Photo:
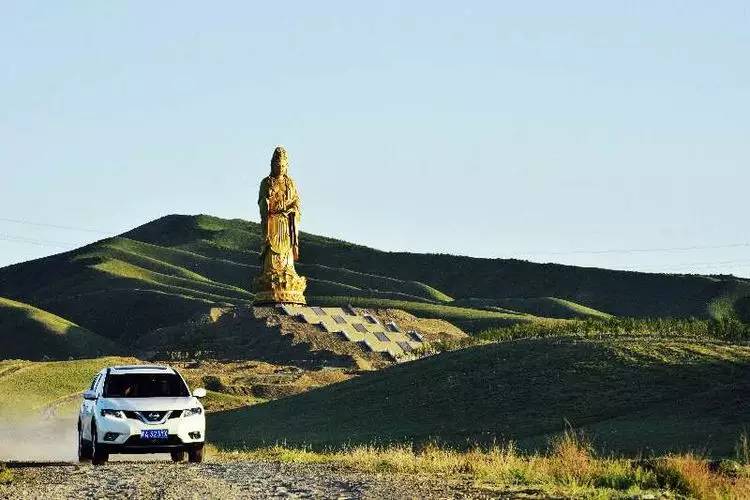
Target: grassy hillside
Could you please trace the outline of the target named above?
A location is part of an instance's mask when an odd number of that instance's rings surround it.
[[[472,332],[515,323],[543,320],[616,316],[736,317],[747,319],[750,281],[729,277],[646,274],[498,259],[480,259],[457,256],[384,252],[349,243],[306,233],[302,235],[302,258],[298,270],[308,278],[308,301],[325,305],[352,303],[366,307],[398,307],[418,315],[449,320]],[[136,339],[159,328],[179,324],[216,306],[249,304],[252,300],[252,280],[258,271],[259,225],[251,222],[203,216],[170,215],[139,227],[122,235],[97,242],[77,250],[0,269],[0,296],[36,307],[129,348]],[[0,348],[0,358],[11,355]]]
[[[435,439],[456,445],[514,440],[523,448],[544,447],[550,436],[563,430],[566,420],[575,427],[585,429],[600,447],[626,452],[675,450],[700,447],[717,454],[729,453],[750,417],[750,407],[745,403],[750,395],[750,347],[703,340],[681,338],[613,338],[587,339],[564,337],[548,339],[531,339],[492,344],[450,352],[361,376],[357,379],[247,409],[218,414],[211,419],[212,439],[224,447],[235,448],[280,442],[321,446],[377,442],[420,442]]]
[[[481,299],[473,298],[456,300],[453,304],[468,307],[499,311],[516,311],[536,316],[568,319],[581,318],[609,318],[610,314],[566,300],[553,297],[541,297],[539,298],[515,298],[493,299]]]
[[[30,305],[0,297],[0,350],[5,358],[40,359],[66,359],[70,357],[88,357],[114,353],[122,349],[111,341],[60,317]]]
[[[731,294],[750,295],[750,283],[746,280],[731,278],[641,273],[528,262],[511,259],[483,259],[445,255],[384,252],[341,241],[309,234],[302,234],[302,269],[310,276],[360,287],[361,282],[341,280],[329,274],[331,269],[345,269],[407,282],[423,283],[437,290],[443,298],[473,298],[502,299],[510,297],[556,297],[612,314],[630,316],[707,316],[709,301]],[[159,245],[176,247],[204,254],[211,252],[216,256],[230,256],[232,261],[254,265],[260,241],[258,224],[239,220],[224,220],[206,216],[169,216],[126,233],[126,237]],[[379,290],[419,295],[434,300],[434,295],[424,295],[399,287],[395,289],[378,288]],[[317,270],[312,272],[305,267],[306,263],[314,263]]]
[[[102,358],[47,362],[35,362],[23,360],[0,360],[0,421],[9,419],[26,418],[30,415],[46,414],[69,415],[74,416],[81,401],[81,393],[88,388],[95,374],[107,366],[142,363],[139,359],[118,357],[100,357]],[[255,398],[246,395],[209,391],[203,402],[208,410],[242,407]],[[203,379],[208,373],[221,373],[208,369],[182,367],[179,368],[193,389],[202,385]]]
[[[17,360],[0,361],[0,419],[16,417],[39,411],[51,405],[66,404],[71,400],[73,405],[79,403],[77,396],[89,386],[94,375],[105,366],[131,363],[137,361],[131,358],[108,357],[104,358],[54,362],[33,362]]]

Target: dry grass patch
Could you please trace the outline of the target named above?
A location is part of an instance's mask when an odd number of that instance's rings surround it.
[[[588,442],[575,432],[567,432],[552,442],[547,454],[522,454],[512,444],[468,451],[458,451],[431,445],[419,448],[408,445],[394,445],[389,447],[359,446],[341,450],[316,451],[306,448],[290,448],[282,445],[243,451],[223,451],[210,447],[210,456],[217,460],[259,460],[310,464],[327,463],[353,470],[377,473],[423,474],[451,478],[470,478],[482,484],[503,487],[533,487],[555,494],[605,498],[628,497],[659,493],[709,499],[733,499],[750,498],[750,468],[745,464],[732,472],[718,470],[708,461],[692,454],[674,455],[652,460],[633,460],[622,458],[597,456]]]
[[[721,471],[721,461],[719,465],[719,470],[713,470],[709,462],[692,454],[667,456],[663,459],[656,461],[654,471],[662,482],[666,486],[690,497],[712,499],[743,499],[750,498],[750,471],[747,466]]]

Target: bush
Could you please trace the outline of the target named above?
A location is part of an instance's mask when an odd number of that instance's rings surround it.
[[[4,484],[8,484],[12,483],[13,479],[14,479],[12,471],[5,466],[5,464],[0,464],[0,485]]]

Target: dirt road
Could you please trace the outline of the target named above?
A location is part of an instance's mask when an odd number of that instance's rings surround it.
[[[304,465],[263,462],[239,462],[191,464],[173,464],[169,462],[115,462],[99,467],[81,464],[13,468],[15,480],[9,485],[0,485],[0,498],[43,498],[47,500],[62,498],[174,499],[191,498],[333,498],[337,499],[382,498],[488,498],[508,497],[500,492],[480,489],[465,481],[445,481],[432,477],[423,477],[358,473],[321,465]]]

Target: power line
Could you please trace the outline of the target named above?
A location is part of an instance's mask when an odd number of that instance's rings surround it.
[[[612,254],[652,253],[664,253],[690,251],[696,250],[715,249],[744,248],[750,247],[750,243],[736,243],[734,244],[719,245],[691,246],[666,248],[626,249],[589,250],[579,250],[560,252],[561,251],[541,252],[517,252],[517,254],[524,255],[566,255],[587,254],[591,255]]]
[[[750,259],[738,259],[736,260],[714,261],[695,262],[687,263],[680,263],[666,266],[669,268],[698,267],[707,267],[719,265],[742,264],[750,263]]]
[[[68,248],[77,246],[77,244],[47,240],[43,240],[12,235],[4,234],[0,233],[0,241],[4,241],[29,244],[40,246],[62,248]]]
[[[70,226],[52,224],[35,222],[23,220],[6,218],[0,218],[0,221],[33,226],[44,227],[77,231],[101,234],[110,234],[109,232],[93,229]]]
[[[750,263],[750,259],[743,259],[739,260],[733,260],[710,262],[703,262],[681,263],[662,266],[655,270],[650,270],[642,268],[625,268],[620,270],[626,271],[650,273],[674,273],[679,274],[681,270],[691,270],[690,268],[704,269],[716,266]],[[0,233],[0,241],[4,241],[53,248],[60,248],[67,249],[74,248],[80,245],[79,243],[74,243],[35,239],[11,235]]]
[[[663,253],[693,251],[697,250],[743,248],[750,247],[750,243],[735,243],[719,245],[700,245],[677,247],[593,250],[553,251],[545,252],[517,252],[516,255],[553,255],[557,256],[574,255],[596,255],[619,254],[650,253]],[[46,247],[63,248],[77,247],[80,243],[73,243],[31,238],[0,233],[0,241],[5,241]],[[750,263],[750,260],[744,259],[740,260],[710,261],[669,264],[659,267],[659,272],[678,271],[685,268],[704,268],[708,267]],[[102,230],[36,222],[24,220],[7,218],[0,218],[0,222],[6,222],[18,224],[93,233],[105,235],[110,233]],[[640,268],[640,272],[652,272],[644,271]],[[637,270],[633,268],[624,270]]]
[[[554,255],[558,256],[587,254],[588,255],[622,254],[645,253],[664,253],[714,249],[750,248],[750,243],[736,243],[717,245],[700,245],[677,247],[647,248],[617,249],[591,250],[551,251],[523,251],[511,252],[515,255],[524,255],[528,256],[541,255]],[[111,234],[111,231],[62,225],[43,223],[18,219],[4,218],[0,218],[0,222],[6,222],[36,226],[94,233],[105,235]]]

